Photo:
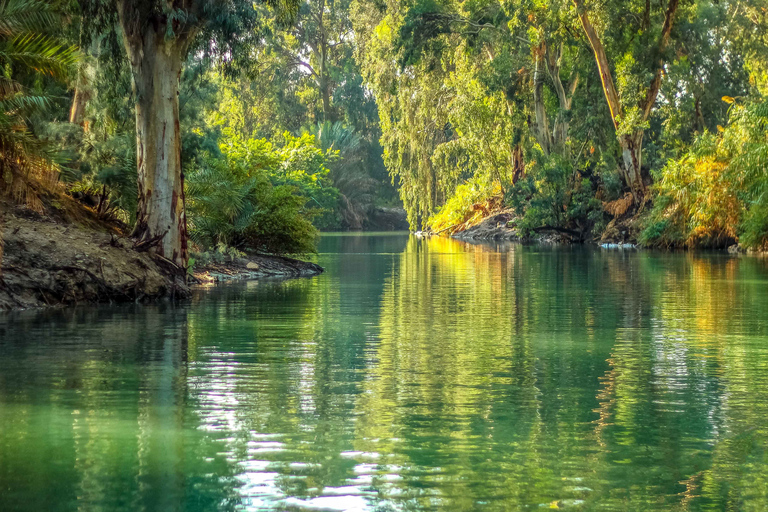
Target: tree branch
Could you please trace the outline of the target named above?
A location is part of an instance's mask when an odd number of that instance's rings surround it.
[[[620,101],[610,69],[610,65],[605,50],[599,37],[591,23],[586,9],[582,0],[572,0],[576,8],[583,28],[593,50],[600,75],[603,88],[610,111],[614,126],[618,129],[620,123],[624,116]]]
[[[673,19],[679,4],[679,0],[670,0],[665,16],[665,20],[662,29],[661,39],[659,45],[658,52],[660,56],[659,63],[655,72],[653,80],[647,91],[646,96],[641,105],[644,121],[648,119],[658,96],[660,90],[665,61],[664,60],[663,54],[668,44],[673,24]]]

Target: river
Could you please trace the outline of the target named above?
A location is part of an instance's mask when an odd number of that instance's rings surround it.
[[[206,511],[210,510],[449,511],[500,511],[558,509],[594,511],[768,511],[768,258],[510,245],[471,245],[445,238],[422,240],[405,234],[323,235],[316,260],[328,271],[310,279],[236,283],[198,291],[186,304],[99,306],[0,315],[0,511]]]

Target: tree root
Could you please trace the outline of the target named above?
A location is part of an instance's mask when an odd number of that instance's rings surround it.
[[[161,234],[155,236],[147,239],[140,239],[136,241],[133,245],[133,249],[138,252],[145,252],[152,248],[156,246],[160,243],[167,233],[167,230]]]

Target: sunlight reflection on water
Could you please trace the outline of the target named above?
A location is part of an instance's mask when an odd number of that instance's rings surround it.
[[[711,255],[597,251],[581,248],[469,245],[449,239],[420,240],[406,236],[324,236],[317,259],[328,272],[314,279],[241,283],[200,291],[190,304],[87,308],[16,315],[0,320],[0,510],[162,510],[497,511],[559,508],[585,511],[768,510],[768,261]]]

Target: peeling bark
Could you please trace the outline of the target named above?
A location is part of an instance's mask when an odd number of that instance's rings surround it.
[[[179,85],[183,60],[192,34],[178,34],[172,38],[167,38],[164,23],[150,23],[139,25],[129,11],[131,2],[122,2],[119,10],[125,45],[131,65],[135,100],[138,182],[138,198],[137,221],[134,234],[139,243],[161,236],[160,242],[151,250],[182,268],[186,267],[188,257],[183,177],[181,166],[181,142],[179,120]]]
[[[644,170],[642,166],[642,146],[644,135],[643,130],[638,130],[630,135],[623,135],[619,140],[622,149],[623,171],[624,182],[629,186],[633,193],[635,202],[641,201],[645,196],[648,187],[651,183],[651,177],[647,169]]]

